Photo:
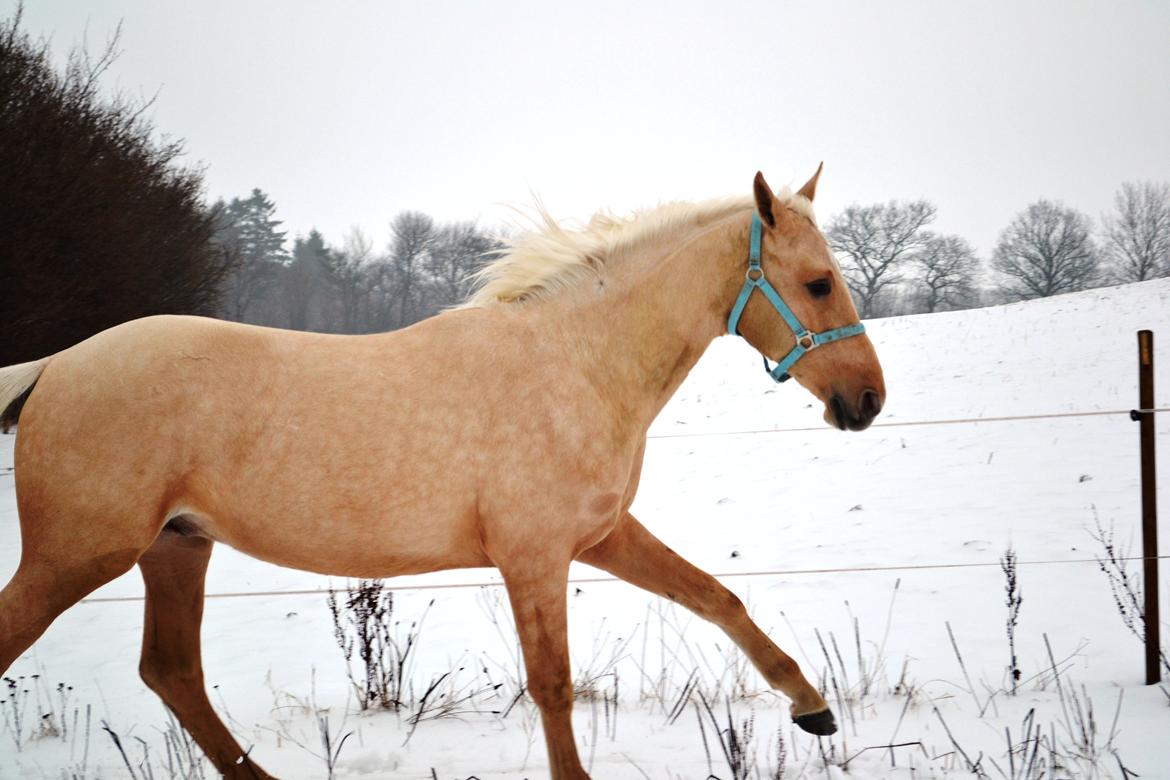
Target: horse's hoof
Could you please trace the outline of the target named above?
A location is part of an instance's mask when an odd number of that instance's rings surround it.
[[[831,710],[827,708],[821,711],[794,716],[794,723],[806,732],[820,736],[827,736],[833,734],[837,731],[837,727],[834,716]]]

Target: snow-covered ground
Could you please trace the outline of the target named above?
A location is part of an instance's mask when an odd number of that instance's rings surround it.
[[[724,580],[746,600],[759,623],[817,679],[826,675],[826,648],[836,670],[826,681],[843,731],[822,741],[791,728],[786,702],[770,694],[716,630],[622,583],[585,582],[569,590],[573,661],[599,692],[579,699],[574,715],[582,753],[597,778],[730,778],[731,773],[697,693],[683,694],[692,671],[725,729],[728,703],[737,722],[754,715],[753,747],[760,776],[768,776],[783,736],[789,777],[844,776],[864,777],[969,776],[968,761],[991,777],[1026,777],[1024,764],[1064,767],[1045,777],[1123,777],[1122,765],[1144,778],[1170,778],[1170,691],[1143,685],[1142,647],[1121,622],[1105,575],[1092,562],[1024,565],[1028,562],[1092,559],[1101,549],[1089,534],[1098,519],[1133,554],[1140,554],[1137,426],[1124,415],[871,429],[847,435],[823,426],[818,403],[793,383],[778,388],[761,372],[758,356],[737,339],[716,342],[654,426],[635,515],[676,550]],[[209,599],[204,622],[204,660],[212,698],[263,766],[287,779],[325,777],[316,714],[327,715],[332,734],[353,734],[339,750],[338,777],[536,778],[546,776],[544,746],[532,707],[522,702],[505,715],[517,677],[515,639],[499,587],[410,590],[408,586],[499,581],[486,569],[395,579],[395,613],[403,631],[428,608],[412,673],[417,688],[450,670],[466,692],[505,683],[494,696],[483,693],[447,717],[425,720],[411,733],[409,713],[356,713],[323,595]],[[1165,406],[1170,378],[1170,279],[1008,306],[868,322],[886,373],[889,398],[881,423],[1124,409],[1136,406],[1136,329],[1152,328],[1161,338],[1158,386]],[[123,777],[129,774],[100,721],[106,720],[136,764],[148,748],[153,777],[166,777],[167,714],[136,674],[141,603],[83,603],[65,613],[9,672],[28,691],[21,734],[14,733],[12,700],[0,704],[0,778]],[[326,588],[325,578],[262,564],[222,547],[213,558],[208,593]],[[1023,681],[1017,696],[1008,696],[1005,577],[996,564],[1010,544],[1017,552],[1023,599],[1015,638]],[[20,559],[12,476],[0,475],[0,577],[5,581]],[[1157,418],[1162,493],[1170,482],[1170,414]],[[135,572],[99,590],[94,597],[141,595],[141,583]],[[65,735],[34,737],[39,708],[70,728]],[[13,436],[0,436],[0,467],[11,465]],[[1170,547],[1170,506],[1162,500],[1162,548]],[[677,437],[774,428],[809,431]],[[1095,734],[1080,740],[1082,727],[1090,701]],[[888,569],[933,564],[992,564],[984,567]],[[1052,677],[1045,636],[1061,672]],[[683,713],[671,721],[667,714],[681,697]],[[948,623],[966,667],[959,667]],[[582,565],[574,577],[599,576]]]

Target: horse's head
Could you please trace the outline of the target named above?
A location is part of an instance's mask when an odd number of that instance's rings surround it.
[[[859,431],[868,427],[884,405],[885,389],[882,371],[872,344],[859,325],[859,318],[848,287],[825,239],[812,218],[811,207],[821,169],[794,196],[778,199],[760,173],[755,176],[754,191],[759,224],[752,227],[759,237],[758,268],[745,262],[748,278],[729,320],[729,331],[739,333],[759,351],[780,364],[770,372],[779,381],[793,377],[825,404],[824,420],[838,428]]]

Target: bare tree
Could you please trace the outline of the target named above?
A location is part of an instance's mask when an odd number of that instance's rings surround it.
[[[398,214],[391,222],[392,237],[389,260],[389,280],[392,284],[390,291],[397,310],[396,327],[402,327],[419,319],[422,313],[423,276],[428,256],[435,238],[435,227],[433,219],[425,213],[408,211]]]
[[[396,297],[393,268],[388,256],[381,256],[372,262],[365,275],[364,297],[365,301],[365,329],[372,331],[384,331],[398,327],[395,312]]]
[[[1003,278],[1001,292],[1009,299],[1020,300],[1044,297],[1091,288],[1099,279],[1098,254],[1091,237],[1091,223],[1087,216],[1057,202],[1042,200],[1029,205],[1002,233],[992,259],[992,266]]]
[[[977,300],[976,279],[978,272],[978,260],[972,248],[965,239],[954,235],[932,235],[927,238],[922,249],[913,256],[913,261],[922,275],[916,280],[917,295],[922,311],[930,312],[968,308]]]
[[[1170,183],[1138,182],[1124,182],[1114,198],[1115,215],[1103,218],[1105,240],[1104,251],[1114,277],[1121,282],[1140,281],[1170,275]]]
[[[924,228],[935,218],[936,208],[928,202],[920,200],[902,203],[896,201],[865,206],[851,205],[831,222],[825,232],[828,242],[841,259],[843,274],[858,303],[862,318],[883,314],[882,303],[886,290],[902,281],[902,272],[914,254],[923,248],[930,235]]]
[[[469,277],[485,260],[490,253],[501,248],[502,243],[481,232],[474,222],[460,222],[444,225],[437,230],[432,250],[429,255],[427,265],[434,289],[435,304],[440,308],[454,305],[466,299],[470,285]]]

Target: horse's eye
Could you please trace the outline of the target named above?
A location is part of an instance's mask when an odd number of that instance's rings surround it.
[[[823,298],[830,294],[832,289],[830,280],[826,278],[822,278],[813,281],[806,284],[806,288],[814,298]]]

